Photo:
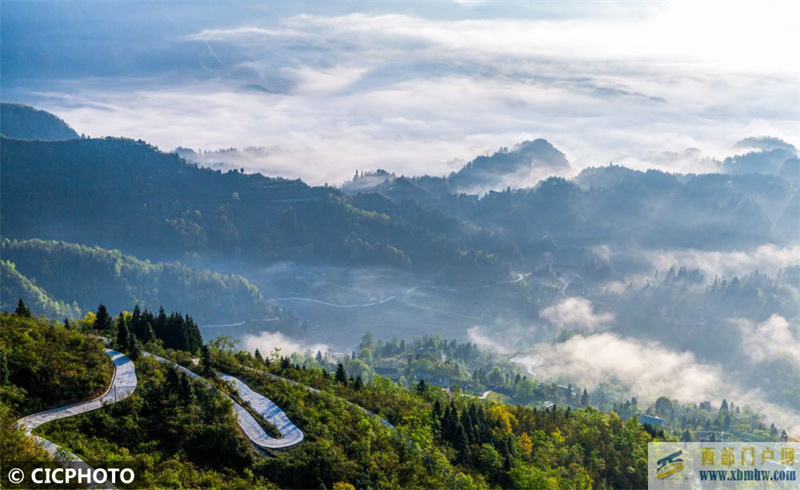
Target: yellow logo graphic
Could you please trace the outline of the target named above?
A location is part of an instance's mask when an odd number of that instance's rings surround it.
[[[667,478],[680,471],[683,470],[684,466],[683,459],[679,458],[682,454],[682,449],[676,452],[658,460],[657,463],[658,466],[657,471],[657,478],[660,480]]]

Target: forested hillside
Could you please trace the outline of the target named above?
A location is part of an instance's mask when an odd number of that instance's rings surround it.
[[[81,316],[81,310],[77,303],[70,304],[53,299],[47,292],[32,282],[25,276],[18,271],[14,263],[4,260],[0,260],[0,311],[13,311],[17,300],[22,298],[35,314],[43,314],[49,318],[62,318],[66,317],[73,318]]]
[[[232,171],[223,173],[187,164],[174,154],[165,154],[139,140],[103,139],[52,143],[6,140],[2,144],[2,205],[4,236],[13,238],[50,238],[118,248],[141,257],[162,260],[186,259],[263,263],[285,260],[351,265],[379,265],[433,273],[446,279],[507,278],[509,264],[502,258],[462,244],[462,237],[450,237],[422,225],[353,207],[346,196],[331,187],[310,187],[299,181],[275,179]]]
[[[239,488],[246,486],[317,488],[413,487],[418,488],[639,488],[645,484],[646,444],[654,436],[634,419],[623,423],[616,415],[594,411],[554,408],[542,411],[473,399],[421,384],[411,389],[378,377],[369,381],[349,376],[344,366],[326,363],[312,367],[296,366],[275,352],[269,359],[233,350],[231,343],[221,340],[210,344],[197,371],[209,374],[219,369],[239,376],[252,387],[277,402],[307,435],[303,444],[268,456],[253,450],[236,429],[230,403],[220,396],[219,385],[205,386],[163,364],[130,350],[140,339],[132,332],[131,343],[119,346],[134,358],[139,383],[132,397],[93,412],[56,421],[37,429],[46,437],[89,461],[123,460],[138,468],[137,487],[151,487],[177,484]],[[5,371],[0,392],[6,407],[3,413],[3,457],[31,443],[10,426],[13,419],[57,399],[82,399],[103,386],[105,356],[91,331],[105,321],[101,310],[93,323],[77,322],[70,327],[13,313],[1,315],[0,353]],[[158,339],[149,339],[142,347],[180,361],[188,361],[195,353],[161,349]],[[37,385],[34,373],[53,368],[58,360],[60,372],[72,372],[72,377],[48,378],[57,385]],[[376,417],[354,407],[351,402],[387,417],[394,427],[383,425]],[[122,316],[109,326],[118,331],[127,330],[129,321]],[[276,375],[299,382],[294,386],[266,374]],[[41,358],[32,371],[25,359]],[[323,392],[309,391],[306,386],[314,386]]]
[[[243,277],[187,267],[179,263],[165,263],[144,261],[118,251],[62,242],[33,239],[29,240],[3,240],[2,255],[8,264],[3,266],[10,276],[21,276],[32,279],[52,297],[71,306],[58,306],[57,302],[50,305],[43,299],[28,302],[37,313],[41,312],[57,318],[82,316],[79,309],[89,310],[102,301],[115,313],[136,303],[144,308],[157,309],[162,306],[168,309],[181,309],[195,311],[202,322],[222,322],[230,318],[245,319],[277,319],[285,316],[286,326],[291,326],[292,320],[289,315],[267,302],[256,287]],[[2,305],[12,305],[19,296],[27,300],[33,296],[33,289],[20,294],[20,287],[13,284],[33,284],[20,277],[7,286],[3,284]]]
[[[50,113],[22,104],[0,103],[0,134],[10,138],[30,140],[56,141],[74,139],[80,137],[65,121]]]

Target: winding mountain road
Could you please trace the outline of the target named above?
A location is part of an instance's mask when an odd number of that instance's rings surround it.
[[[26,434],[42,445],[42,447],[58,461],[69,463],[71,467],[78,469],[92,469],[81,458],[50,441],[39,436],[31,435],[34,429],[49,422],[93,411],[127,398],[134,392],[138,381],[136,376],[134,363],[122,353],[111,349],[105,349],[105,353],[110,356],[114,366],[114,371],[111,383],[106,391],[98,397],[89,401],[52,409],[27,416],[17,421],[16,426],[22,428]],[[88,486],[93,487],[104,485],[109,488],[110,484],[91,481]]]
[[[281,433],[281,438],[277,439],[267,435],[263,429],[244,407],[234,401],[234,405],[240,426],[255,445],[267,449],[280,449],[293,446],[301,442],[304,437],[302,431],[293,424],[283,410],[266,397],[254,391],[242,381],[232,376],[219,372],[219,377],[235,389],[243,400],[248,403],[253,410],[265,420],[274,426]]]
[[[111,359],[114,365],[112,380],[107,390],[100,396],[88,401],[60,407],[26,416],[17,421],[16,426],[22,429],[58,461],[64,462],[77,469],[93,469],[84,460],[51,441],[32,434],[34,429],[49,422],[93,411],[126,399],[134,392],[138,382],[134,362],[121,352],[106,348],[105,352]],[[234,385],[242,398],[249,403],[256,412],[280,431],[282,438],[271,438],[248,411],[231,398],[238,424],[253,444],[262,449],[284,449],[295,445],[303,440],[303,433],[288,418],[284,412],[267,398],[253,391],[245,384],[232,376],[221,374],[220,377],[226,382]],[[162,357],[147,352],[143,354],[164,363],[173,365],[182,372],[208,386],[213,387],[210,382],[188,369]],[[101,482],[90,482],[89,487],[109,485]]]
[[[106,354],[110,356],[115,368],[111,383],[105,393],[92,400],[57,408],[27,416],[19,420],[16,425],[24,429],[27,435],[31,435],[32,431],[39,426],[52,421],[89,412],[120,401],[130,396],[137,386],[137,379],[133,362],[126,356],[120,352],[110,349],[105,349]],[[59,451],[63,451],[59,446],[38,436],[32,436],[42,442],[46,450],[55,457]]]
[[[291,447],[301,442],[304,438],[302,431],[291,422],[283,411],[269,399],[255,392],[238,379],[228,375],[220,373],[220,378],[227,383],[235,386],[243,400],[249,403],[254,410],[268,422],[277,428],[281,434],[280,438],[271,437],[247,410],[230,397],[237,419],[237,423],[251,442],[261,449],[277,450]],[[190,370],[168,359],[149,353],[144,353],[160,362],[175,366],[178,370],[210,387],[214,387],[209,381]]]

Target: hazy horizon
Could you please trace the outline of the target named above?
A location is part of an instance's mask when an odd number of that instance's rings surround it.
[[[796,26],[800,6],[786,2],[715,4],[711,2],[575,2],[563,7],[548,3],[449,2],[390,4],[299,2],[263,5],[239,3],[234,10],[206,4],[188,11],[175,3],[112,2],[11,2],[4,2],[2,60],[3,100],[30,104],[61,116],[79,132],[95,137],[110,135],[144,139],[168,152],[182,146],[201,151],[254,147],[260,151],[232,163],[249,171],[302,179],[312,184],[341,183],[356,171],[382,168],[405,175],[446,175],[477,156],[542,137],[565,153],[574,170],[610,163],[683,172],[707,172],[712,162],[737,153],[736,142],[749,137],[777,137],[799,148],[797,73],[800,67],[800,39]]]

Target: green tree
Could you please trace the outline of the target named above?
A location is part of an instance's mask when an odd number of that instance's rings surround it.
[[[130,336],[129,340],[129,344],[128,355],[134,361],[138,360],[141,356],[143,350],[141,341],[134,336]]]
[[[214,371],[213,368],[213,363],[210,350],[208,346],[204,344],[201,348],[202,371],[203,375],[208,377],[213,376]]]
[[[348,381],[346,371],[343,364],[339,363],[336,370],[335,379],[336,382],[341,384],[346,385]]]
[[[116,343],[117,349],[123,352],[128,352],[130,348],[131,344],[131,335],[128,328],[127,324],[121,316],[120,317],[117,324],[117,330]]]
[[[93,326],[94,329],[99,331],[106,332],[110,332],[113,327],[113,319],[109,314],[107,309],[105,305],[101,303],[98,307],[97,311],[95,315],[95,320]]]
[[[9,370],[6,355],[3,350],[0,350],[0,386],[8,384],[9,376]]]
[[[15,309],[15,314],[19,316],[29,318],[31,317],[31,313],[27,306],[25,304],[21,297],[19,298],[16,310]]]

